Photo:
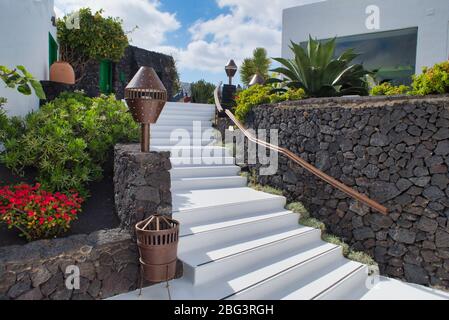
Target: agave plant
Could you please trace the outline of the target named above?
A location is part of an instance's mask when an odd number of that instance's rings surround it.
[[[284,79],[270,78],[267,83],[276,84],[281,84],[283,88],[278,90],[287,90],[284,88],[303,88],[309,97],[328,97],[348,95],[368,95],[369,91],[367,85],[366,76],[372,74],[359,64],[350,64],[358,56],[353,49],[349,49],[337,58],[335,58],[336,38],[327,42],[323,43],[310,37],[308,44],[307,50],[300,45],[292,42],[290,47],[294,54],[294,59],[275,58],[274,60],[280,63],[282,67],[271,70],[282,75]]]

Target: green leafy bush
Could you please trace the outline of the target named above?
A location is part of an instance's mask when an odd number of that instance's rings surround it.
[[[0,144],[4,144],[6,139],[16,139],[22,134],[24,130],[23,123],[20,118],[16,117],[8,118],[4,110],[0,107]]]
[[[87,64],[91,61],[107,59],[114,61],[118,61],[122,58],[129,43],[128,37],[123,29],[123,21],[115,17],[102,17],[103,10],[92,13],[91,9],[87,8],[82,8],[77,13],[79,16],[79,28],[75,28],[68,24],[72,18],[72,14],[68,15],[57,21],[57,28],[61,59],[71,64],[77,73],[78,81],[84,76]]]
[[[139,135],[138,125],[134,122],[123,102],[117,100],[112,96],[103,96],[96,98],[89,98],[80,93],[64,93],[57,99],[45,105],[38,111],[30,114],[23,120],[24,132],[19,136],[15,133],[7,134],[5,141],[6,152],[0,158],[6,166],[21,174],[26,167],[35,167],[38,172],[38,180],[48,191],[65,191],[76,189],[86,194],[86,183],[102,178],[102,166],[108,158],[114,144],[119,142],[136,141]]]
[[[247,89],[240,92],[236,98],[237,105],[235,111],[235,115],[237,119],[241,121],[245,121],[247,115],[251,110],[255,106],[263,104],[270,103],[269,97],[271,90],[268,86],[255,85]]]
[[[192,97],[192,102],[195,103],[200,103],[205,104],[210,103],[214,103],[214,93],[215,87],[213,84],[209,83],[204,80],[200,80],[200,81],[192,83],[191,85]]]
[[[437,64],[431,68],[423,68],[423,73],[420,75],[414,75],[411,94],[414,95],[419,95],[442,94],[449,93],[449,60],[441,63]]]
[[[370,95],[375,96],[387,96],[402,95],[406,94],[410,91],[410,87],[404,85],[396,86],[395,86],[390,83],[386,82],[379,85],[374,86],[371,90]]]
[[[287,90],[284,92],[273,92],[273,88],[269,86],[256,85],[240,92],[237,97],[236,100],[237,105],[235,110],[235,114],[238,120],[245,121],[247,115],[251,110],[254,107],[258,105],[270,103],[277,103],[285,101],[301,100],[307,96],[302,88],[296,89],[292,88]]]
[[[276,83],[280,84],[284,87],[297,89],[302,88],[309,97],[330,97],[348,95],[368,95],[368,89],[366,76],[372,74],[359,64],[351,64],[353,60],[359,56],[352,48],[342,53],[338,58],[334,58],[336,47],[336,39],[323,43],[310,37],[307,50],[300,45],[292,42],[290,47],[294,55],[294,59],[288,59],[278,58],[274,59],[283,66],[271,71],[284,75],[283,79],[271,78],[266,83]]]

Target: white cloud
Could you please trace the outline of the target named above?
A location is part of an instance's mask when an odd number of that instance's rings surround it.
[[[224,66],[230,58],[234,58],[239,65],[245,58],[250,56],[255,47],[265,47],[271,57],[281,56],[281,39],[282,13],[283,9],[294,6],[318,1],[320,0],[215,0],[219,8],[228,9],[229,13],[223,14],[209,20],[199,20],[188,28],[192,38],[186,48],[179,48],[165,44],[166,33],[178,30],[182,26],[174,14],[161,11],[160,0],[55,0],[56,13],[67,13],[82,7],[89,7],[94,10],[105,9],[105,14],[120,17],[124,20],[125,30],[132,30],[137,24],[139,28],[130,35],[133,44],[143,48],[173,55],[182,73],[193,71],[216,74],[222,73]]]
[[[318,0],[217,0],[217,4],[222,8],[228,7],[231,13],[220,15],[213,19],[205,21],[200,20],[190,27],[190,32],[192,36],[192,41],[185,50],[178,50],[177,55],[180,67],[189,70],[201,70],[215,73],[222,72],[224,65],[229,58],[234,58],[239,65],[245,57],[251,56],[253,49],[260,46],[266,48],[270,56],[274,57],[281,55],[281,39],[282,13],[283,9],[294,6],[314,2]]]
[[[164,44],[166,33],[179,29],[181,25],[174,14],[160,11],[160,1],[158,0],[60,0],[55,0],[55,10],[59,17],[64,13],[68,13],[83,7],[88,7],[94,10],[104,9],[105,15],[123,18],[124,24],[124,29],[127,31],[133,30],[135,26],[139,27],[129,35],[131,39],[132,44],[146,49],[153,50]]]

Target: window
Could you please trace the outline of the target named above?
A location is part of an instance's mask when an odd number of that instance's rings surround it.
[[[417,49],[417,40],[418,28],[412,28],[400,30],[359,35],[337,38],[337,43],[336,54],[339,55],[344,51],[354,47],[356,52],[362,54],[354,61],[363,65],[368,70],[378,70],[377,76],[380,81],[390,81],[396,84],[411,84],[411,75],[415,74]]]

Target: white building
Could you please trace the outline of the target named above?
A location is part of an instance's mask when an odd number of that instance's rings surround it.
[[[392,79],[398,82],[406,82],[411,74],[420,73],[423,66],[430,66],[448,59],[449,55],[449,0],[330,0],[286,9],[283,14],[283,37],[282,54],[284,58],[291,58],[292,54],[289,48],[290,41],[303,43],[308,40],[309,35],[322,40],[338,37],[338,51],[353,47],[363,54],[359,59],[369,69],[380,69],[379,76],[384,79]]]
[[[22,65],[39,80],[49,80],[49,65],[57,59],[56,28],[52,22],[55,16],[54,7],[54,0],[0,0],[0,64],[9,68],[13,68],[18,65]],[[39,107],[39,100],[34,94],[31,96],[24,96],[11,89],[5,88],[4,84],[0,80],[0,96],[9,99],[6,108],[9,115],[24,115],[31,111]]]

